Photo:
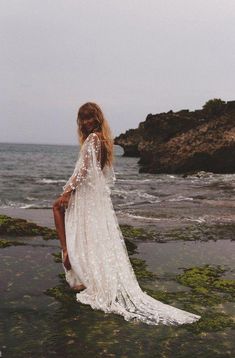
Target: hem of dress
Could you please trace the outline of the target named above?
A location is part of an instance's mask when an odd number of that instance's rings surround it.
[[[90,305],[93,310],[99,310],[107,314],[114,313],[112,314],[117,314],[123,317],[126,321],[137,324],[140,323],[144,323],[150,325],[158,325],[177,326],[186,324],[190,324],[194,323],[200,319],[201,319],[201,316],[192,313],[189,317],[185,318],[185,322],[184,320],[178,321],[175,318],[169,319],[159,316],[159,318],[155,320],[148,319],[143,317],[143,319],[140,315],[133,313],[135,312],[130,312],[124,309],[116,303],[115,304],[116,308],[112,305],[108,308],[104,308],[97,304],[95,299],[91,298],[86,294],[86,289],[79,293],[76,294],[76,301],[86,305]]]

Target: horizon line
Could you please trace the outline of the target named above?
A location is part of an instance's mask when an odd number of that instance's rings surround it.
[[[75,144],[69,144],[59,143],[61,144],[55,143],[44,143],[28,142],[0,142],[0,144],[28,144],[43,145],[58,145],[77,146],[81,145],[79,143]]]

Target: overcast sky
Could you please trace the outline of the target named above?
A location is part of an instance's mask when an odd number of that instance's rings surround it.
[[[200,108],[209,99],[217,97],[226,100],[235,100],[235,0],[0,0],[0,67],[1,81],[0,117],[1,123],[0,142],[67,144],[77,144],[76,125],[76,116],[78,108],[87,101],[95,101],[101,106],[109,122],[115,136],[128,129],[137,127],[140,121],[144,121],[148,113],[156,113],[187,108],[191,110]]]

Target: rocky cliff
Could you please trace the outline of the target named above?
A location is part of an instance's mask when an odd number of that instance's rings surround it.
[[[159,173],[184,173],[200,171],[210,171],[216,173],[235,173],[235,101],[229,101],[220,106],[220,110],[214,113],[210,112],[205,109],[190,111],[186,109],[176,112],[171,111],[158,114],[148,114],[145,121],[140,123],[137,129],[131,129],[115,138],[114,143],[121,146],[124,150],[124,155],[140,157],[139,163],[140,167],[140,172]]]

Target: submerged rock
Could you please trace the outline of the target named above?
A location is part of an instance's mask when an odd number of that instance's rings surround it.
[[[202,267],[192,267],[188,269],[184,269],[184,273],[177,276],[177,281],[182,284],[190,287],[197,293],[204,295],[208,295],[215,296],[219,300],[223,299],[223,294],[226,298],[226,300],[233,300],[235,293],[235,280],[220,277],[227,271],[224,267],[219,266],[215,267],[210,265],[205,265]]]

